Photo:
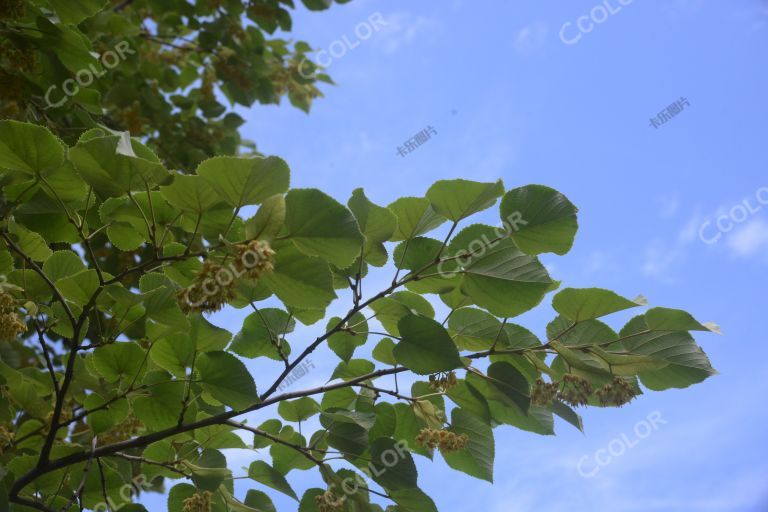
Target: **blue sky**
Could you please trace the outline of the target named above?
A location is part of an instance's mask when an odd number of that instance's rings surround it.
[[[764,123],[768,115],[768,74],[763,53],[768,49],[768,4],[757,0],[721,0],[607,1],[615,12],[572,45],[561,42],[560,29],[568,21],[567,40],[577,36],[576,20],[599,4],[597,0],[530,2],[447,0],[356,0],[320,14],[298,11],[292,34],[322,49],[345,37],[355,43],[354,27],[379,12],[386,23],[374,36],[332,62],[328,70],[339,85],[325,88],[326,98],[317,101],[309,116],[287,106],[244,109],[246,136],[258,142],[260,152],[282,156],[292,168],[292,187],[319,187],[345,203],[354,187],[363,187],[373,201],[384,205],[403,195],[422,195],[435,180],[458,177],[479,180],[503,179],[508,188],[537,182],[559,189],[580,207],[581,228],[573,251],[565,257],[545,258],[554,276],[569,287],[600,286],[633,297],[642,292],[653,305],[685,308],[703,321],[717,320],[725,334],[698,337],[721,374],[692,389],[648,394],[621,410],[590,410],[585,413],[586,434],[558,423],[558,437],[540,437],[505,427],[496,430],[496,483],[492,486],[449,469],[442,461],[418,460],[421,484],[443,511],[529,512],[592,511],[758,512],[768,510],[768,462],[765,452],[768,338],[757,320],[764,317],[768,266],[768,203],[768,167]],[[594,454],[624,435],[633,446],[589,479],[580,475],[576,465],[587,456],[583,471],[595,469]],[[319,352],[313,360],[317,368],[296,386],[320,385],[337,362],[329,352]],[[547,303],[518,320],[541,336],[553,313]],[[397,156],[397,147],[429,125],[438,133],[407,157]],[[649,119],[683,96],[690,105],[658,129],[651,128]],[[663,419],[648,438],[638,439],[634,428],[655,413]],[[229,310],[213,318],[216,323],[234,330],[246,313]],[[304,348],[322,326],[298,329],[291,344]],[[726,230],[714,244],[702,241],[718,234],[717,216],[730,214],[741,222],[720,219]],[[234,452],[227,455],[235,468],[252,460],[253,454]],[[316,477],[291,473],[298,489],[317,484]],[[296,510],[296,505],[275,495],[279,510]],[[498,223],[495,209],[478,220]],[[387,276],[371,276],[370,292]],[[271,382],[256,382],[262,390]]]

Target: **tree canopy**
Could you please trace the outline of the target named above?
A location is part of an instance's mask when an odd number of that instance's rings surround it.
[[[106,0],[4,0],[0,5],[0,117],[43,124],[70,145],[75,143],[82,132],[102,125],[143,138],[169,167],[191,169],[210,156],[236,154],[243,145],[253,146],[240,138],[238,129],[245,120],[221,102],[225,99],[233,105],[277,104],[286,96],[293,106],[308,111],[314,98],[322,95],[316,86],[318,81],[331,82],[306,56],[312,50],[307,43],[274,37],[276,32],[291,30],[294,0],[123,0],[108,6]],[[301,0],[311,10],[327,10],[333,0]],[[349,0],[335,0],[341,5]]]
[[[658,307],[599,288],[570,288],[552,278],[539,256],[568,254],[578,231],[578,209],[564,194],[542,184],[508,188],[500,181],[445,180],[386,205],[377,204],[358,188],[345,203],[320,190],[292,188],[289,164],[277,156],[245,153],[237,128],[243,121],[219,102],[223,98],[234,104],[273,103],[286,94],[294,105],[306,109],[318,90],[295,69],[310,46],[267,37],[278,28],[289,29],[291,0],[125,1],[106,6],[103,1],[14,0],[0,4],[4,82],[0,139],[0,510],[147,512],[136,500],[137,492],[167,492],[169,512],[273,512],[275,492],[292,498],[300,512],[436,512],[435,503],[419,486],[415,457],[442,457],[452,469],[493,482],[496,428],[513,427],[541,435],[554,435],[555,416],[582,430],[581,407],[624,407],[644,392],[690,387],[716,373],[691,333],[718,330],[681,310]],[[98,63],[92,50],[118,51],[123,40],[126,60],[54,109],[43,104],[49,84],[62,84]],[[339,360],[334,371],[313,388],[300,378],[313,370],[312,356],[327,349]],[[554,312],[542,338],[517,322],[517,317],[546,303]],[[224,330],[209,320],[222,307],[244,310],[243,325]],[[253,460],[244,472],[227,464],[226,449],[252,449]],[[321,486],[297,489],[295,474],[314,471]],[[607,323],[606,316],[638,311],[618,332]],[[298,334],[297,323],[312,326],[319,334],[311,340]],[[475,221],[496,209],[501,227]],[[303,0],[311,10],[325,9],[330,1]],[[257,425],[247,420],[254,411],[271,417]],[[236,492],[234,481],[252,483],[245,496]]]

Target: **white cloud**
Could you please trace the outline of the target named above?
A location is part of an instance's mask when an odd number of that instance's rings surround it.
[[[548,32],[548,26],[540,21],[519,30],[514,40],[514,49],[517,54],[521,56],[528,56],[536,52],[546,44]]]
[[[751,221],[739,228],[727,238],[727,246],[732,253],[739,257],[748,257],[768,253],[768,223],[760,218]]]

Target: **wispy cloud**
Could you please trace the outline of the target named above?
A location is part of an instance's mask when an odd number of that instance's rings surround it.
[[[703,0],[668,0],[663,4],[663,12],[668,16],[674,19],[694,14],[701,10],[703,8],[704,4]]]
[[[385,53],[392,54],[397,52],[401,49],[414,43],[418,40],[432,37],[441,30],[442,24],[436,19],[418,15],[418,16],[406,11],[399,11],[385,16],[384,20],[387,24],[382,26],[380,33],[376,37],[375,42]]]
[[[659,204],[659,213],[662,218],[666,219],[673,218],[678,212],[680,208],[680,198],[678,194],[673,194],[669,195],[665,195],[656,199]]]
[[[689,247],[697,240],[697,233],[702,221],[702,217],[697,211],[688,221],[679,232],[676,239],[670,242],[660,238],[652,240],[646,248],[642,270],[645,275],[669,283],[675,283],[674,274],[687,259]]]
[[[761,218],[757,218],[740,227],[727,238],[727,246],[733,255],[740,257],[750,257],[758,255],[765,255],[768,251],[768,223]]]

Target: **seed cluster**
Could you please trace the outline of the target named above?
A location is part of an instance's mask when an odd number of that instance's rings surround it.
[[[553,400],[557,397],[559,389],[559,384],[555,382],[551,383],[546,382],[542,379],[537,379],[531,391],[531,400],[534,405],[542,406],[546,406],[552,403]]]
[[[576,375],[566,374],[563,377],[558,397],[564,402],[575,407],[586,405],[593,392],[593,386],[586,380]]]
[[[253,240],[245,244],[236,245],[237,257],[235,264],[238,271],[245,274],[249,279],[257,279],[266,273],[272,272],[274,268],[275,251],[273,250],[268,242],[260,240]]]
[[[424,447],[432,449],[439,448],[442,453],[449,453],[461,450],[465,448],[469,442],[469,437],[465,434],[459,434],[445,430],[440,430],[429,428],[423,428],[420,432],[416,439],[417,444]]]
[[[343,510],[346,499],[346,496],[338,496],[330,489],[322,494],[315,497],[315,502],[320,512],[338,512]]]
[[[196,493],[183,501],[183,512],[211,512],[212,505],[211,500],[212,495],[210,491],[205,491],[202,493]]]
[[[177,293],[177,299],[181,309],[184,313],[197,312],[202,313],[219,311],[223,306],[235,298],[235,282],[230,272],[217,263],[206,261],[192,284],[185,288],[180,289]]]
[[[429,384],[431,388],[437,391],[443,392],[448,390],[456,386],[458,382],[455,372],[451,371],[450,372],[431,375],[429,377]]]
[[[635,390],[628,381],[620,377],[616,377],[612,382],[605,385],[595,392],[602,405],[609,406],[620,407],[630,402],[635,398],[637,394]]]
[[[15,339],[21,333],[26,332],[27,328],[25,324],[18,316],[14,298],[6,292],[0,292],[0,341],[10,341]]]

